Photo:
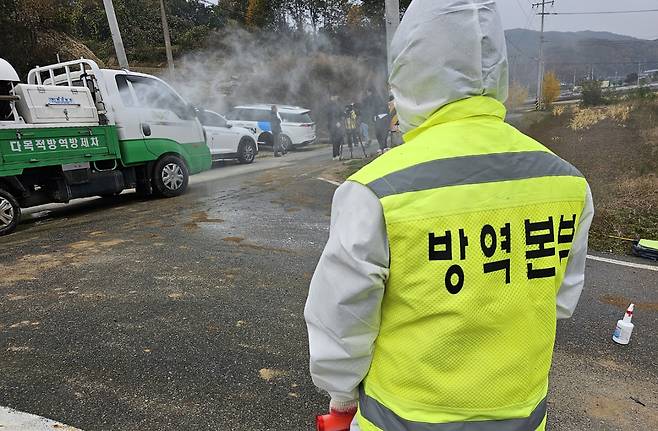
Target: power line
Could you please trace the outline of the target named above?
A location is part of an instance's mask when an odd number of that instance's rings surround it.
[[[641,63],[647,64],[651,64],[655,63],[658,64],[658,59],[654,60],[649,60],[644,59],[640,60],[623,61],[615,62],[573,62],[551,61],[546,61],[546,64],[557,65],[617,65],[625,65]],[[525,64],[531,64],[530,62]]]
[[[527,20],[529,18],[529,14],[527,13],[523,7],[520,2],[520,0],[516,0],[516,2],[519,7],[519,8],[525,16]]]
[[[527,57],[531,59],[533,59],[535,58],[529,55],[522,49],[517,45],[506,35],[505,36],[506,40],[508,44],[509,44],[517,50],[522,56]]]
[[[536,15],[531,13],[528,20],[527,20],[524,28],[530,30],[530,28],[534,22],[535,17]]]
[[[630,14],[635,13],[654,12],[658,12],[658,9],[645,9],[643,10],[630,10],[608,11],[603,11],[581,12],[555,12],[549,13],[552,15],[591,15],[614,14]]]

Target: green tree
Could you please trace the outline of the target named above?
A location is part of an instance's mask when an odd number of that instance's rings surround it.
[[[605,103],[602,94],[602,90],[600,81],[591,80],[589,81],[585,81],[582,85],[582,102],[584,106],[594,106],[599,105]]]

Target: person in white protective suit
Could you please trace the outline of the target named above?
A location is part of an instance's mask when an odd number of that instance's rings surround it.
[[[545,429],[546,392],[557,318],[570,318],[583,290],[589,226],[593,216],[592,193],[579,172],[540,145],[503,122],[508,79],[505,37],[494,0],[413,0],[393,40],[390,83],[405,144],[384,154],[338,188],[333,198],[329,238],[312,279],[304,314],[309,334],[310,370],[314,384],[331,395],[330,408],[338,412],[360,407],[350,430],[488,430]],[[492,255],[504,257],[505,251],[496,249],[498,230],[500,247],[504,248],[506,232],[512,265],[506,272],[488,273],[488,234],[494,238]],[[517,359],[526,345],[543,355],[531,371]],[[535,249],[537,237],[529,230],[541,223],[553,237]],[[505,211],[482,210],[478,200],[489,203],[498,198]],[[452,231],[452,240],[441,250],[435,239]],[[509,388],[503,393],[481,394],[477,387]],[[540,195],[552,204],[544,207],[527,197]],[[532,334],[521,328],[535,325],[547,330]],[[515,340],[515,348],[501,350],[504,340]],[[459,216],[446,212],[457,204],[463,207]],[[445,359],[441,351],[464,356]],[[416,323],[410,309],[422,314]],[[452,246],[452,258],[441,261]],[[445,275],[454,269],[461,279]],[[464,343],[455,354],[454,341]],[[527,208],[524,213],[514,212],[517,207]],[[455,429],[437,426],[455,424]],[[402,307],[394,301],[406,300]]]

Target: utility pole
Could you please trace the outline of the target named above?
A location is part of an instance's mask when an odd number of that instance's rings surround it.
[[[386,27],[387,49],[387,63],[388,71],[390,74],[393,59],[391,53],[391,42],[400,22],[400,13],[399,0],[385,0],[385,13]]]
[[[103,0],[104,5],[113,41],[119,66],[124,69],[128,69],[129,65],[122,40],[112,1],[113,0]]]
[[[538,66],[538,75],[537,90],[536,107],[539,111],[542,107],[542,93],[543,71],[543,55],[544,33],[544,26],[545,16],[549,14],[545,11],[546,5],[554,6],[555,0],[546,1],[548,0],[543,0],[540,2],[531,4],[533,8],[537,7],[541,7],[541,11],[537,14],[541,16],[541,28],[539,49]]]
[[[164,34],[165,47],[170,77],[173,78],[174,74],[174,65],[172,52],[171,47],[170,35],[169,30],[165,9],[164,0],[160,0],[161,12],[162,22]]]
[[[641,68],[641,64],[642,63],[638,62],[637,83],[637,87],[640,87],[640,80]]]

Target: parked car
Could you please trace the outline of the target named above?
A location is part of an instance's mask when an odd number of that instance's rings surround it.
[[[311,111],[305,108],[285,105],[277,105],[282,121],[282,130],[281,143],[287,149],[292,149],[305,146],[314,143],[316,139],[316,126],[310,115]],[[252,128],[256,130],[257,141],[259,145],[272,146],[273,143],[269,120],[271,104],[262,104],[258,105],[247,105],[237,106],[225,116],[231,125]]]
[[[200,110],[196,113],[205,131],[207,144],[210,149],[213,161],[228,159],[236,159],[241,163],[248,164],[253,162],[258,151],[258,146],[255,133],[255,128],[251,129],[235,126],[231,124],[221,115],[215,112],[207,110]]]

